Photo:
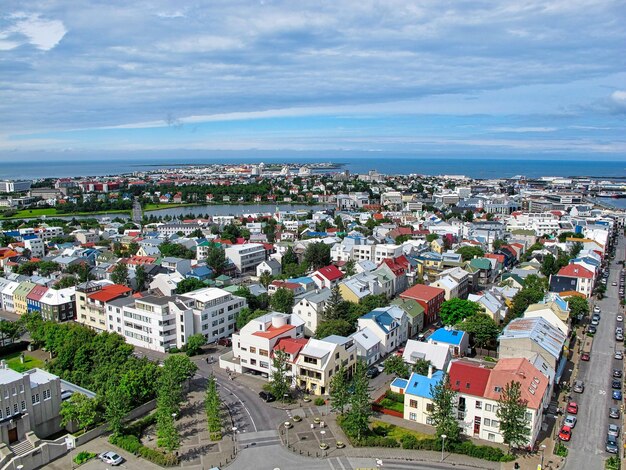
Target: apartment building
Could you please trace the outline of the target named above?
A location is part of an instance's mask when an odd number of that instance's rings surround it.
[[[107,331],[107,320],[105,308],[106,303],[121,297],[127,297],[131,294],[132,290],[126,286],[108,283],[105,281],[96,282],[90,281],[76,286],[76,321],[92,328],[97,331]]]
[[[43,296],[39,299],[40,307],[40,312],[43,319],[52,321],[61,322],[75,319],[75,299],[76,291],[75,287],[61,289],[47,289]]]
[[[295,364],[297,371],[297,385],[315,395],[325,395],[329,393],[329,385],[332,378],[343,366],[346,370],[348,377],[352,375],[356,364],[357,354],[354,338],[332,335],[320,340],[311,338],[300,351]]]
[[[329,298],[331,297],[331,292],[328,288],[307,293],[294,305],[293,310],[305,323],[304,327],[306,336],[314,336],[318,325],[321,320]]]
[[[266,259],[266,251],[263,244],[253,243],[245,243],[245,244],[229,246],[225,249],[225,256],[232,261],[235,266],[237,271],[239,274],[248,273],[254,274],[258,265]]]
[[[400,297],[406,299],[411,299],[415,300],[424,308],[425,320],[425,324],[429,324],[433,322],[437,319],[441,306],[445,299],[445,291],[439,288],[420,284],[416,284],[401,294]]]
[[[25,315],[28,311],[28,300],[27,298],[30,293],[37,285],[29,281],[22,281],[19,285],[13,292],[13,299],[14,309],[15,313],[19,315]]]
[[[9,312],[15,312],[14,299],[14,293],[20,284],[19,282],[4,279],[0,279],[0,287],[1,301],[0,308]]]

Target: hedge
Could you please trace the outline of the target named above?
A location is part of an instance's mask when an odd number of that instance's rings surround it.
[[[81,451],[75,456],[73,460],[77,465],[81,465],[86,462],[96,457],[97,455],[96,453],[85,451]]]
[[[178,464],[178,458],[174,455],[170,453],[166,453],[143,445],[137,436],[133,435],[112,435],[109,439],[110,443],[119,447],[135,455],[138,455],[158,465],[167,467],[170,466],[174,466]]]
[[[402,413],[404,412],[404,405],[398,402],[388,398],[383,398],[379,403],[379,405],[386,409],[387,409],[395,411]]]
[[[404,395],[399,393],[394,392],[390,390],[388,390],[385,394],[385,398],[395,402],[397,403],[404,404]]]

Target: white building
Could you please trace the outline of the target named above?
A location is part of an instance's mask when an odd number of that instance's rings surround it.
[[[264,247],[262,244],[252,243],[247,243],[245,244],[228,246],[225,250],[226,257],[231,260],[236,267],[239,273],[245,273],[254,272],[257,266],[266,259],[266,252]]]
[[[31,237],[33,238],[28,238],[24,240],[24,247],[30,251],[32,257],[40,258],[45,256],[45,248],[44,241],[37,237]]]
[[[321,320],[329,298],[331,297],[331,290],[327,289],[318,290],[307,293],[294,305],[293,310],[305,323],[305,334],[308,336],[314,336],[318,325]]]
[[[3,288],[1,292],[2,298],[2,309],[10,312],[14,312],[15,310],[13,298],[13,294],[20,284],[19,282],[12,281],[8,281],[8,283],[5,283]]]

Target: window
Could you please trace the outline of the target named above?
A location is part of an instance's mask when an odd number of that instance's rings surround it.
[[[432,403],[428,403],[426,407],[427,411],[430,412],[434,411],[434,405]]]
[[[263,349],[260,349],[259,351],[259,355],[266,357],[268,357],[268,351]]]
[[[491,441],[495,441],[495,434],[491,433],[488,433],[488,440]]]
[[[410,413],[409,415],[409,419],[415,421],[417,420],[417,416],[416,413]]]
[[[412,408],[416,408],[418,407],[418,403],[417,400],[410,400],[409,405]]]
[[[8,399],[9,397],[9,388],[7,388],[9,387],[5,388],[5,398]]]
[[[482,409],[482,402],[480,401],[476,401],[475,408],[478,409]]]
[[[527,421],[531,421],[532,419],[532,413],[528,412],[525,413],[525,418]]]
[[[487,426],[491,426],[491,420],[489,418],[485,418],[484,421],[484,425]]]
[[[490,404],[485,404],[485,410],[488,411],[492,411],[492,405]]]
[[[256,347],[254,347],[250,346],[249,351],[251,353],[257,354],[256,353]]]
[[[12,388],[12,395],[16,395],[17,393],[17,389],[14,385]]]
[[[43,391],[43,396],[44,400],[47,400],[51,398],[51,391],[48,389]]]
[[[21,403],[21,411],[25,411],[26,409],[26,405],[25,401],[22,400]]]
[[[6,417],[7,417],[11,416],[10,409],[10,407],[6,407],[5,411],[6,415]]]
[[[16,403],[15,402],[13,408],[14,414],[17,414],[19,412],[18,409],[18,404]]]
[[[499,426],[499,421],[497,420],[491,420],[491,426],[495,428],[498,428]]]
[[[3,414],[1,408],[0,411],[0,419],[3,419]]]
[[[20,383],[19,388],[20,393],[24,393],[24,386],[25,385],[21,384]]]
[[[38,404],[40,402],[40,398],[38,393],[32,395],[32,403],[34,404]]]

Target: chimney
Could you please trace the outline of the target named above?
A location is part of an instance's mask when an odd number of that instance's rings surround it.
[[[431,379],[432,377],[433,372],[433,368],[432,364],[429,364],[427,377],[429,378],[427,379]]]

